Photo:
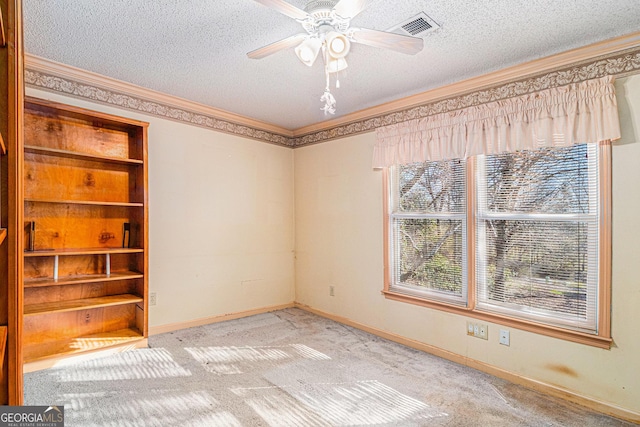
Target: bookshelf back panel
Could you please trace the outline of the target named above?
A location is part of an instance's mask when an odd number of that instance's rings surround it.
[[[59,278],[71,277],[80,275],[99,274],[104,274],[106,271],[106,256],[102,255],[80,255],[76,256],[59,256]],[[26,257],[24,260],[24,278],[52,278],[54,275],[54,257]],[[110,254],[111,272],[137,271],[143,273],[142,266],[138,260],[143,256],[140,254]]]
[[[73,285],[44,287],[30,288],[25,290],[24,295],[24,301],[25,305],[40,304],[40,303],[65,301],[106,296],[110,295],[131,294],[137,294],[137,288],[134,280],[127,280],[123,281],[116,281],[100,283],[93,283]]]
[[[27,103],[24,120],[25,144],[35,146],[65,150],[92,155],[97,155],[123,159],[142,159],[141,152],[138,146],[135,128],[116,124],[97,118],[92,120],[52,108]]]
[[[47,341],[55,341],[65,338],[77,337],[135,327],[136,309],[136,304],[125,305],[51,314],[39,316],[25,316],[24,321],[24,327],[23,338],[25,343],[39,343]]]
[[[35,153],[25,153],[24,173],[25,181],[25,199],[31,199],[108,202],[133,203],[143,203],[143,188],[138,177],[141,166],[98,162],[99,161],[58,157]]]
[[[27,239],[25,243],[25,248],[36,250],[43,250],[73,248],[110,248],[123,247],[124,224],[129,223],[131,228],[135,231],[137,222],[142,221],[140,209],[126,207],[91,205],[71,205],[48,203],[34,203],[26,202],[25,207],[25,235]],[[136,247],[136,233],[130,232],[129,247]],[[35,225],[32,246],[28,239],[32,238],[29,233],[32,221]]]

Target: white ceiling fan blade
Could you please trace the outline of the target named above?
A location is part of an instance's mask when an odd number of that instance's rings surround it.
[[[300,33],[295,35],[270,44],[261,48],[255,50],[248,53],[247,52],[247,56],[252,59],[260,59],[280,51],[297,45],[302,42],[303,39],[307,37],[307,34]]]
[[[407,54],[415,55],[423,49],[424,41],[420,38],[408,36],[376,30],[362,28],[353,29],[349,34],[353,41],[359,43],[375,47],[383,48],[392,50]]]
[[[334,7],[335,13],[342,18],[349,19],[354,17],[364,10],[368,4],[368,0],[340,0]]]
[[[283,14],[292,18],[297,19],[303,20],[307,18],[308,14],[302,10],[282,0],[254,0]]]

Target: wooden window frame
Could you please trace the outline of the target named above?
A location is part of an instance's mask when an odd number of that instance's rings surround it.
[[[387,299],[421,306],[450,313],[457,314],[530,332],[605,349],[610,349],[613,341],[611,337],[611,219],[612,203],[611,167],[611,145],[609,140],[598,143],[599,165],[600,222],[599,241],[599,258],[598,307],[597,334],[591,334],[539,323],[506,315],[480,311],[476,310],[476,256],[475,252],[476,236],[476,201],[475,195],[476,161],[473,157],[466,159],[467,199],[467,281],[468,302],[466,307],[431,300],[390,290],[393,272],[390,250],[392,244],[391,239],[390,173],[387,168],[383,168],[383,199],[384,221],[383,227],[384,273],[384,288],[382,292]]]

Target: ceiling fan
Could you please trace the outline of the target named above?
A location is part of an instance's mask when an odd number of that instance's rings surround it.
[[[407,54],[416,54],[423,49],[423,39],[382,31],[364,28],[350,28],[350,21],[367,7],[368,0],[312,0],[302,10],[282,0],[254,0],[300,22],[306,32],[294,35],[247,53],[249,58],[260,59],[285,49],[295,47],[295,54],[306,66],[312,66],[321,52],[324,64],[326,85],[321,101],[325,103],[322,109],[326,114],[335,114],[336,101],[330,90],[330,75],[336,75],[336,87],[339,87],[338,73],[347,67],[346,57],[350,50],[351,42],[392,50]]]

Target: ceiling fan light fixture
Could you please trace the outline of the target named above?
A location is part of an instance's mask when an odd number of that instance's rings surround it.
[[[338,59],[346,57],[350,50],[350,42],[346,35],[339,33],[334,31],[327,34],[325,40],[328,52],[331,57],[335,59]]]
[[[249,58],[259,59],[284,49],[295,46],[296,56],[306,65],[311,67],[322,50],[325,80],[325,92],[321,99],[324,104],[322,110],[327,114],[334,114],[336,102],[330,90],[331,81],[334,77],[336,89],[340,86],[338,73],[347,68],[346,56],[350,53],[351,42],[389,49],[408,54],[416,54],[423,49],[424,39],[394,33],[363,28],[350,28],[350,20],[363,11],[370,0],[307,0],[307,6],[302,10],[285,0],[254,0],[296,20],[302,25],[306,33],[297,34],[248,53]]]
[[[307,39],[295,48],[295,52],[297,56],[305,65],[309,66],[313,65],[318,55],[322,45],[322,42],[317,37],[312,37]]]

